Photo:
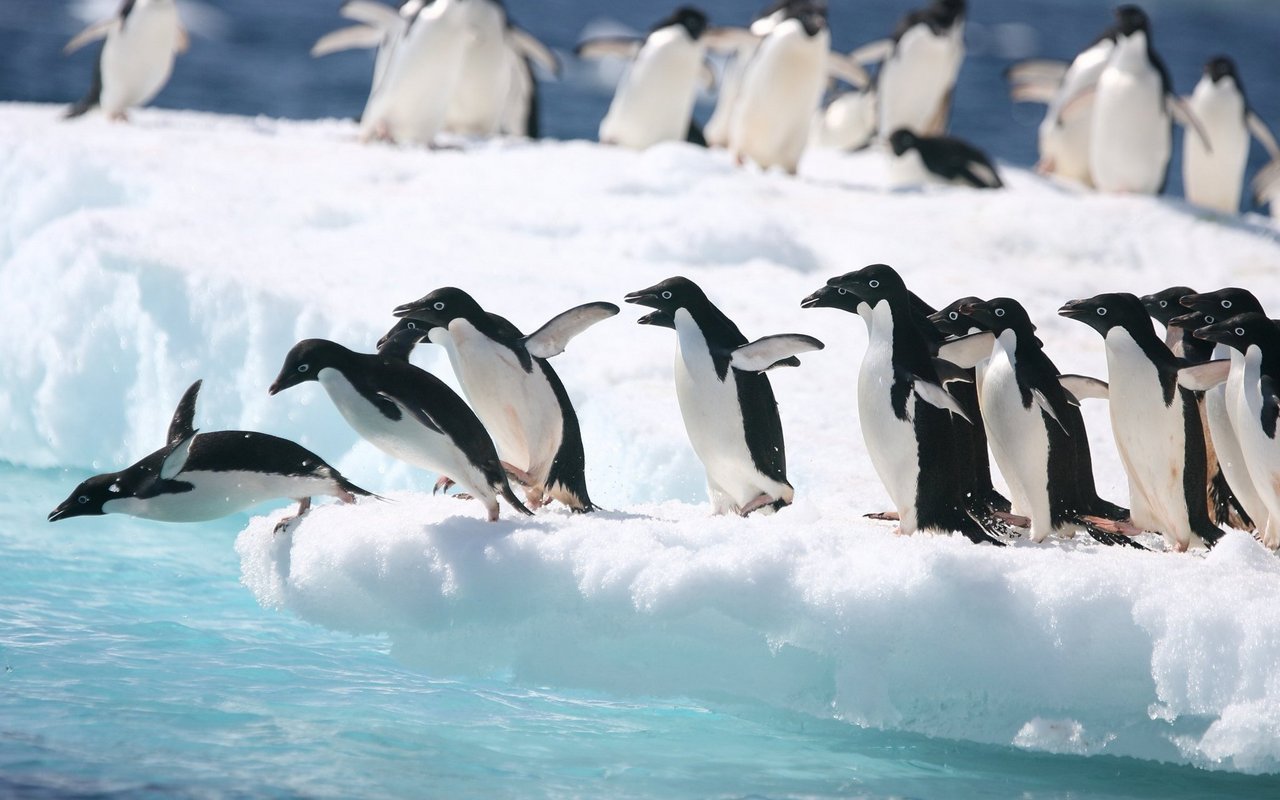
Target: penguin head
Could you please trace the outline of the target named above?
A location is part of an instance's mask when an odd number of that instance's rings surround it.
[[[80,483],[70,495],[47,516],[49,522],[80,516],[104,515],[108,513],[104,508],[105,504],[111,500],[120,498],[124,496],[119,484],[119,473],[109,473],[92,477]]]
[[[890,137],[889,142],[893,151],[896,156],[901,156],[909,150],[914,149],[917,145],[919,140],[915,133],[904,127],[893,132]]]
[[[1127,37],[1139,32],[1149,33],[1149,18],[1141,8],[1135,5],[1121,5],[1114,10],[1118,29],[1121,35]]]
[[[858,307],[863,301],[858,296],[848,289],[835,286],[825,286],[805,297],[801,302],[801,308],[815,308],[824,307],[837,308],[852,313],[858,313]]]
[[[825,0],[800,0],[788,4],[783,13],[782,23],[793,19],[802,27],[806,35],[811,38],[822,32],[827,26],[827,17],[828,9]]]
[[[1239,314],[1250,312],[1263,312],[1263,307],[1254,295],[1247,290],[1235,287],[1229,287],[1212,292],[1184,296],[1180,301],[1182,306],[1215,317],[1220,321]]]
[[[969,318],[978,328],[998,334],[1009,329],[1019,334],[1032,334],[1036,329],[1022,305],[1016,300],[1006,297],[1000,297],[984,302],[969,303],[959,307],[960,316]]]
[[[1229,77],[1238,85],[1240,83],[1235,63],[1229,56],[1219,55],[1210,59],[1206,64],[1204,70],[1204,75],[1215,83]]]
[[[1112,329],[1119,327],[1135,332],[1145,327],[1148,333],[1152,332],[1150,320],[1141,302],[1135,295],[1124,293],[1104,293],[1091,298],[1070,301],[1059,309],[1059,315],[1087,324],[1105,338]]]
[[[627,294],[624,298],[625,302],[637,304],[670,313],[673,317],[676,310],[682,308],[690,309],[702,306],[709,302],[700,288],[687,278],[677,276],[665,280],[648,288]]]
[[[484,311],[472,297],[462,290],[454,287],[445,287],[436,290],[415,301],[399,306],[393,310],[393,315],[402,318],[409,318],[428,323],[433,326],[446,327],[455,319],[466,319],[476,325],[487,325],[487,317]]]
[[[1193,331],[1199,328],[1205,327],[1219,321],[1219,317],[1199,311],[1192,311],[1171,318],[1167,324],[1170,327],[1174,327],[1189,331]]]
[[[343,356],[350,353],[347,349],[331,341],[322,339],[308,339],[299,342],[290,350],[276,379],[269,388],[269,395],[273,396],[287,389],[305,382],[317,380],[321,370],[336,366],[341,363]]]
[[[379,339],[377,346],[379,355],[386,357],[407,360],[415,346],[427,337],[429,333],[435,326],[416,320],[406,318],[401,320]]]
[[[874,264],[828,280],[827,286],[845,289],[873,306],[882,300],[910,302],[910,295],[901,277],[892,267],[884,264]]]
[[[1270,345],[1280,339],[1275,322],[1258,312],[1249,312],[1194,330],[1194,336],[1203,340],[1229,346],[1244,353],[1252,346],[1265,346]]]
[[[930,10],[931,15],[940,27],[948,27],[966,12],[966,0],[935,0]]]
[[[975,296],[968,296],[957,300],[945,307],[928,315],[928,319],[946,336],[965,336],[974,330],[985,331],[990,330],[978,319],[961,312],[963,308],[983,303],[982,299]]]
[[[1145,309],[1150,316],[1167,327],[1173,318],[1183,314],[1184,309],[1180,302],[1183,297],[1195,294],[1194,290],[1185,286],[1174,286],[1161,291],[1141,297],[1140,299]]]
[[[692,6],[681,6],[670,15],[653,26],[654,31],[673,26],[681,26],[692,40],[697,41],[705,32],[708,26],[708,16],[701,10]]]
[[[675,324],[674,313],[667,310],[656,310],[643,316],[637,320],[637,324],[654,326],[675,329]]]

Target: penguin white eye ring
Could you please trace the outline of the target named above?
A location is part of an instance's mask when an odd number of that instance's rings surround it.
[[[845,295],[847,294],[847,290],[843,288],[838,288],[838,291],[837,289],[839,295]]]
[[[1006,313],[1003,308],[996,308],[994,311],[995,316],[999,317],[1003,317]]]
[[[1224,309],[1230,309],[1233,304],[1231,300],[1223,300],[1221,304]]]
[[[89,502],[89,497],[82,495],[77,498],[78,503],[85,504]]]
[[[406,324],[406,328],[412,330],[416,330],[417,326],[415,322],[409,320]]]
[[[953,311],[949,313],[949,319],[953,321],[958,320],[959,315],[957,311]],[[840,290],[843,295],[844,290]]]
[[[1105,307],[1101,307],[1097,309],[1097,314],[1100,316],[1104,316],[1107,314],[1107,310]]]
[[[880,283],[877,279],[873,279],[868,282],[869,287],[874,289],[879,287]]]
[[[662,298],[669,301],[672,297],[672,292],[668,291],[662,291]]]
[[[1204,317],[1204,322],[1207,324],[1214,324],[1215,318],[1206,314]]]
[[[1165,300],[1161,300],[1160,302],[1159,300],[1159,305],[1162,309],[1163,308],[1167,307],[1168,303],[1169,302]]]
[[[434,309],[438,311],[443,311],[445,307],[445,303],[441,301],[434,302]]]
[[[303,363],[305,364],[300,364],[297,368],[298,373],[305,373],[309,371],[309,364]]]
[[[1240,327],[1236,327],[1234,331],[1237,336],[1244,336],[1245,332],[1244,328]]]

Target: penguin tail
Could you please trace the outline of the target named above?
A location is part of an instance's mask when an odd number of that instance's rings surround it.
[[[686,136],[686,142],[697,146],[708,147],[708,143],[705,137],[704,131],[697,121],[691,118],[689,127]]]
[[[102,84],[101,64],[99,59],[96,63],[90,88],[84,97],[68,108],[62,119],[71,119],[80,117],[99,105],[101,96]]]
[[[376,494],[360,487],[350,481],[336,470],[330,467],[331,477],[337,485],[340,490],[353,497],[370,497],[380,501],[388,502],[388,498]]]
[[[1149,549],[1137,541],[1126,535],[1107,529],[1094,520],[1089,519],[1082,515],[1078,515],[1071,520],[1082,526],[1091,538],[1103,545],[1112,546],[1126,546],[1145,551],[1149,551]]]
[[[1256,525],[1241,505],[1227,481],[1224,473],[1218,468],[1211,477],[1209,488],[1209,497],[1212,521],[1220,525],[1225,524],[1232,528],[1252,532]]]
[[[976,545],[985,543],[1000,547],[1007,546],[1006,538],[1016,537],[1018,533],[1007,523],[998,518],[991,507],[984,502],[971,496],[965,498],[965,507],[956,509],[956,522],[948,527],[963,535]]]
[[[498,490],[502,497],[518,512],[527,516],[531,516],[535,513],[527,507],[514,492],[504,474],[499,482],[495,482],[494,488]]]

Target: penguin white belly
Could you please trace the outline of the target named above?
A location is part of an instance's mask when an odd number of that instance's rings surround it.
[[[1216,386],[1205,393],[1205,412],[1216,455],[1224,476],[1238,502],[1254,523],[1257,530],[1262,531],[1265,527],[1268,515],[1267,508],[1254,486],[1254,481],[1241,446],[1241,441],[1232,420],[1235,415],[1230,413],[1227,396],[1228,386],[1235,378],[1230,375],[1226,384]]]
[[[511,86],[512,74],[505,37],[505,17],[497,6],[489,2],[468,0],[469,23],[474,33],[464,52],[457,83],[449,104],[445,119],[445,129],[456,134],[470,136],[492,136],[498,132]]]
[[[917,25],[906,32],[899,40],[892,56],[884,63],[877,81],[881,137],[886,138],[897,129],[906,128],[919,135],[929,135],[942,132],[935,125],[943,102],[955,83],[964,52],[962,41],[951,35],[936,36],[925,25]]]
[[[400,420],[391,420],[363,397],[342,373],[327,367],[319,372],[318,379],[345,420],[363,438],[388,455],[439,475],[449,477],[477,497],[492,496],[492,490],[482,475],[449,437],[430,429],[402,410]]]
[[[916,510],[919,476],[918,445],[913,421],[898,419],[894,413],[891,398],[894,376],[892,360],[892,320],[887,302],[881,302],[871,313],[868,345],[858,376],[858,406],[859,420],[867,451],[876,472],[900,516],[900,532],[907,534],[914,533],[917,528]],[[913,420],[916,401],[913,395],[906,400],[909,415]]]
[[[1238,429],[1243,455],[1249,464],[1254,486],[1268,512],[1268,522],[1257,526],[1265,546],[1273,550],[1280,547],[1280,527],[1273,522],[1280,519],[1280,441],[1267,436],[1260,423],[1263,404],[1259,383],[1261,351],[1252,346],[1245,358],[1236,390]]]
[[[1191,110],[1202,123],[1213,151],[1208,150],[1198,136],[1189,130],[1183,137],[1183,170],[1184,194],[1191,203],[1225,213],[1235,213],[1239,207],[1250,140],[1250,136],[1245,124],[1245,110],[1242,96],[1232,88],[1217,88],[1211,79],[1201,79],[1189,102]]]
[[[500,132],[505,135],[514,136],[528,136],[530,132],[529,123],[531,104],[535,89],[533,76],[524,62],[523,56],[510,47],[506,47],[504,57],[509,73],[508,90],[504,103],[501,117]]]
[[[876,95],[872,92],[847,92],[834,99],[825,110],[818,111],[813,128],[812,141],[816,146],[842,150],[856,150],[866,146],[876,134]]]
[[[1054,530],[1049,492],[1049,473],[1048,468],[1049,439],[1046,429],[1046,421],[1039,405],[1033,402],[1030,408],[1024,408],[1016,374],[1015,356],[1011,351],[1017,340],[1011,332],[1005,331],[987,364],[980,396],[980,403],[989,446],[999,469],[1009,487],[1013,506],[1032,520],[1030,539],[1040,543]]]
[[[186,492],[161,494],[147,499],[128,497],[107,501],[102,508],[108,513],[121,513],[141,518],[171,522],[198,522],[216,519],[242,511],[267,501],[284,498],[299,500],[305,497],[333,494],[333,481],[312,477],[303,477],[245,471],[193,471],[179,472],[174,480],[192,484],[194,488]]]
[[[537,363],[531,373],[525,371],[515,353],[509,348],[489,338],[464,319],[456,319],[448,325],[453,348],[450,357],[468,400],[493,439],[501,460],[528,473],[540,482],[545,481],[559,448],[563,435],[563,415],[553,389]]]
[[[1161,532],[1171,544],[1183,549],[1198,540],[1191,528],[1183,482],[1186,461],[1184,417],[1181,399],[1176,392],[1172,405],[1166,406],[1162,387],[1155,367],[1128,333],[1117,327],[1108,332],[1106,343],[1109,379],[1109,406],[1113,430],[1129,481],[1132,522],[1139,527]]]
[[[651,35],[638,54],[620,85],[599,130],[600,142],[636,149],[644,149],[663,141],[682,141],[686,139],[696,95],[696,84],[702,64],[703,48],[679,31],[661,31]]]
[[[764,476],[756,467],[748,447],[734,369],[729,368],[723,381],[719,379],[706,340],[688,312],[680,308],[676,313],[678,345],[675,361],[675,383],[683,420],[693,449],[704,466],[716,513],[735,513],[763,493],[775,499],[791,498],[791,488]]]
[[[462,26],[449,19],[423,18],[421,13],[410,27],[407,38],[396,45],[379,84],[372,92],[361,120],[361,137],[366,140],[384,135],[399,143],[430,144],[441,129],[460,74],[464,53],[469,40]]]
[[[1038,132],[1041,161],[1040,166],[1043,171],[1090,186],[1092,182],[1089,161],[1092,123],[1093,97],[1075,98],[1095,85],[1114,46],[1110,40],[1104,40],[1078,55],[1071,64],[1054,99],[1049,105]],[[1072,101],[1073,107],[1064,115],[1063,106]]]
[[[146,104],[161,90],[171,75],[179,38],[180,22],[175,5],[171,4],[136,6],[121,28],[108,36],[101,54],[102,89],[99,102],[103,112],[109,116],[119,116],[130,108]]]
[[[731,123],[729,148],[737,159],[748,158],[763,169],[778,166],[794,174],[807,143],[809,128],[820,101],[826,78],[830,34],[824,29],[819,35],[802,38],[802,34],[791,34],[765,40],[747,70]]]
[[[718,92],[717,101],[712,114],[704,127],[704,137],[709,147],[725,148],[729,146],[731,124],[747,65],[755,53],[756,45],[739,48],[726,68]]]
[[[1156,194],[1162,189],[1171,152],[1171,119],[1166,109],[1162,83],[1159,74],[1149,68],[1138,71],[1123,70],[1112,66],[1105,69],[1099,78],[1094,104],[1090,142],[1090,169],[1093,183],[1100,191],[1114,193]]]

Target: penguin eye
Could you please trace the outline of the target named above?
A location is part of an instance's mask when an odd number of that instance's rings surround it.
[[[445,308],[445,303],[441,301],[434,302],[434,309],[438,311],[443,311]]]
[[[873,279],[868,282],[869,286],[874,289],[879,287],[880,283],[877,279]]]
[[[1162,308],[1166,308],[1168,304],[1168,302],[1164,300],[1160,300],[1162,301],[1159,301],[1159,307]]]
[[[77,498],[78,503],[83,504],[87,504],[89,501],[89,496],[82,495]]]
[[[1232,301],[1228,300],[1223,300],[1221,304],[1224,309],[1230,309],[1232,306]]]
[[[1107,309],[1104,307],[1099,307],[1097,310],[1097,314],[1100,316],[1105,316],[1107,313]]]
[[[671,291],[662,291],[662,298],[665,300],[670,300],[673,296]]]
[[[1003,317],[1005,314],[1005,310],[1002,308],[996,308],[994,311],[995,316],[999,317]]]
[[[413,330],[417,328],[416,323],[415,323],[411,321],[406,324],[407,329]]]
[[[957,311],[953,311],[949,313],[949,319],[954,321],[958,319],[959,315]]]
[[[1213,324],[1215,321],[1215,317],[1207,315],[1203,317],[1205,324]]]
[[[1238,336],[1244,336],[1245,332],[1245,331],[1242,327],[1239,327],[1235,328],[1235,334]]]
[[[309,371],[309,364],[303,363],[305,364],[300,364],[297,368],[298,373],[305,373]]]

